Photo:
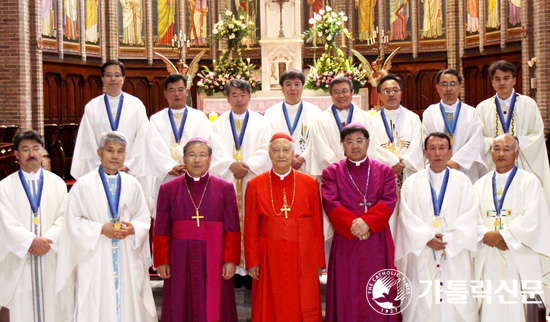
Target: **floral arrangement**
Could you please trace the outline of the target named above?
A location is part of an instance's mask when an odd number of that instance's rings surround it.
[[[312,42],[314,46],[320,43],[324,43],[325,51],[321,57],[314,61],[314,66],[312,66],[304,87],[310,89],[328,91],[329,83],[334,77],[343,75],[352,80],[354,87],[354,92],[357,93],[360,87],[364,86],[367,81],[367,79],[364,71],[354,65],[352,57],[345,58],[344,53],[335,43],[337,35],[341,34],[345,37],[352,38],[347,28],[343,25],[348,19],[346,15],[342,12],[337,13],[333,11],[331,7],[327,6],[324,10],[322,9],[312,18],[308,21],[312,26],[309,30],[305,31],[302,36],[307,42]],[[344,43],[344,37],[341,42]]]
[[[254,92],[261,87],[261,82],[254,76],[253,72],[255,65],[251,64],[248,58],[246,64],[242,58],[242,53],[240,47],[251,39],[253,30],[255,30],[253,22],[246,22],[244,16],[240,15],[238,20],[230,10],[227,10],[222,18],[220,16],[220,21],[214,25],[209,41],[222,39],[226,39],[227,49],[223,50],[218,66],[214,65],[214,70],[210,70],[208,67],[204,66],[202,71],[198,76],[202,78],[198,83],[198,93],[204,92],[209,96],[219,92],[224,92],[225,83],[234,78],[243,79],[249,82]]]

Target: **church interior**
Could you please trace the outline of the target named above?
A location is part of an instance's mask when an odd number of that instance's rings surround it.
[[[211,33],[227,11],[250,23],[247,35],[239,44],[241,56],[260,83],[252,98],[282,98],[277,76],[287,68],[302,69],[307,75],[325,50],[320,40],[307,41],[301,36],[312,27],[310,23],[316,12],[328,6],[347,15],[343,25],[349,32],[349,37],[338,36],[333,40],[346,58],[351,57],[356,65],[361,64],[351,51],[356,50],[370,62],[380,58],[382,62],[399,47],[391,62],[391,72],[402,78],[406,84],[401,104],[419,114],[429,105],[439,100],[434,79],[438,70],[450,68],[460,71],[464,78],[461,95],[463,101],[473,106],[495,94],[486,68],[495,60],[504,59],[514,64],[518,70],[516,91],[536,99],[546,126],[549,121],[550,84],[545,77],[550,71],[549,51],[550,37],[550,8],[546,1],[444,0],[414,1],[333,0],[279,1],[238,0],[160,1],[57,0],[25,1],[6,0],[1,3],[0,41],[1,62],[0,77],[1,141],[9,143],[15,131],[35,129],[44,134],[54,171],[69,181],[68,174],[76,132],[86,103],[103,92],[99,67],[108,60],[120,59],[128,70],[122,90],[141,99],[149,116],[168,105],[163,94],[163,81],[169,74],[165,63],[154,53],[158,53],[174,63],[182,60],[188,65],[204,50],[190,92],[193,107],[218,112],[225,104],[221,93],[201,93],[198,85],[205,70],[214,70],[228,47],[228,41]],[[359,91],[362,109],[372,109],[369,98],[374,89],[367,81]],[[13,170],[14,163],[7,147],[1,165],[2,177]],[[304,97],[329,96],[321,90],[305,90]]]
[[[248,78],[254,81],[251,109],[262,112],[283,98],[278,75],[291,68],[302,70],[307,76],[319,70],[324,52],[336,62],[336,52],[364,74],[367,70],[360,57],[372,64],[377,60],[405,82],[401,104],[419,115],[430,105],[440,101],[434,81],[437,71],[448,68],[457,69],[463,77],[460,99],[472,107],[495,94],[488,72],[489,65],[496,60],[507,60],[517,67],[516,91],[537,101],[548,136],[550,118],[550,2],[543,0],[352,0],[22,0],[1,0],[0,9],[0,180],[18,169],[11,138],[18,132],[33,129],[43,134],[48,154],[46,167],[70,183],[73,179],[69,173],[78,127],[87,102],[104,93],[100,67],[109,60],[120,60],[127,67],[123,91],[140,98],[149,116],[168,106],[164,94],[164,80],[174,70],[192,75],[188,105],[203,111],[212,118],[230,108],[219,87],[206,87],[208,75],[234,60],[242,62]],[[355,91],[354,100],[364,110],[381,109],[372,98],[376,89],[363,74],[363,81]],[[327,11],[338,12],[339,31],[334,39],[308,32],[324,18]],[[304,91],[303,97],[330,107],[330,97],[326,89],[314,83]],[[243,31],[238,43],[229,35],[222,35],[222,22],[230,18],[243,22]],[[248,294],[241,294],[243,303],[247,301]]]

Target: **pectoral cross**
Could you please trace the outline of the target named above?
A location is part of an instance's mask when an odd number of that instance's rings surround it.
[[[199,213],[199,211],[200,210],[196,209],[196,215],[191,217],[192,219],[196,219],[197,221],[197,227],[200,227],[200,219],[204,218],[204,216],[200,216]]]
[[[280,210],[285,213],[285,218],[288,218],[288,212],[291,211],[291,208],[289,208],[287,202],[286,198],[286,194],[284,194],[283,197],[284,197],[284,201],[283,206]]]
[[[363,198],[363,202],[358,205],[366,207],[365,208],[365,214],[368,210],[368,207],[372,205],[371,203],[366,201],[366,198]]]

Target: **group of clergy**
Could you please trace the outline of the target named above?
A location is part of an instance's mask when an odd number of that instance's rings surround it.
[[[233,78],[224,88],[231,109],[211,123],[203,113],[186,105],[188,95],[187,78],[177,73],[167,77],[163,88],[169,106],[147,119],[145,108],[138,98],[122,92],[126,69],[120,61],[107,61],[100,70],[106,93],[87,103],[75,144],[71,174],[78,180],[68,195],[64,181],[41,167],[44,144],[40,135],[32,130],[18,134],[13,142],[21,169],[0,182],[0,230],[7,238],[0,246],[0,304],[9,308],[11,321],[157,321],[157,316],[149,281],[150,252],[148,238],[151,216],[155,218],[153,232],[153,261],[159,275],[164,281],[161,321],[237,321],[233,278],[235,274],[252,276],[252,321],[322,321],[319,276],[327,266],[326,321],[397,321],[400,313],[404,321],[525,321],[524,303],[529,296],[539,293],[544,303],[550,251],[550,171],[541,115],[533,99],[515,92],[516,68],[507,61],[497,61],[488,68],[496,94],[474,108],[459,101],[462,78],[454,69],[441,70],[436,77],[436,88],[442,99],[424,112],[423,120],[400,104],[404,86],[400,78],[391,74],[380,79],[377,89],[384,107],[373,115],[352,104],[353,85],[350,79],[339,75],[330,81],[329,90],[333,105],[325,111],[301,99],[306,76],[299,70],[288,70],[279,77],[284,99],[262,115],[249,109],[252,90],[248,82]],[[413,294],[403,295],[403,281],[386,277],[373,286],[372,281],[381,271],[397,269],[408,277]],[[466,290],[458,302],[455,297],[455,282],[461,282]]]

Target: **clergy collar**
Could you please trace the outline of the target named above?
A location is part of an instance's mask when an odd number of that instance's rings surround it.
[[[286,109],[298,109],[301,103],[302,103],[301,99],[297,104],[290,104],[285,100],[284,102],[286,107],[288,108]]]
[[[233,116],[234,120],[243,120],[246,114],[246,110],[245,112],[241,114],[238,114],[234,113],[231,109],[231,112]]]
[[[41,174],[43,170],[42,171],[42,167],[40,167],[39,170],[33,173],[32,172],[30,173],[25,171],[21,169],[22,173],[23,172],[25,179],[30,180],[39,180]]]
[[[451,105],[449,105],[443,102],[443,100],[440,101],[440,104],[444,106],[443,107],[447,110],[448,109],[453,111],[457,108],[458,104],[460,101],[460,99],[457,99],[455,103]]]
[[[115,96],[112,96],[108,94],[106,94],[108,98],[112,100],[119,99],[120,99],[122,92],[122,90],[119,95]]]
[[[289,171],[284,174],[281,174],[283,175],[276,173],[272,168],[272,172],[279,177],[281,181],[285,179],[285,177],[286,177],[291,173],[292,169],[291,167],[289,170]]]
[[[186,177],[190,178],[191,179],[196,182],[198,182],[208,174],[208,170],[206,173],[205,171],[205,174],[200,177],[194,177],[188,174],[190,173],[186,172]]]
[[[514,88],[510,96],[506,99],[502,99],[498,97],[498,93],[496,94],[495,94],[500,103],[504,103],[505,104],[509,107],[511,103],[512,97],[513,97],[515,93],[515,89]]]
[[[365,162],[367,160],[368,156],[368,154],[365,158],[359,161],[353,161],[348,158],[347,161],[356,165],[357,166],[361,166],[363,162]]]
[[[396,109],[394,110],[390,110],[386,108],[384,108],[384,113],[387,115],[396,115],[400,114],[403,108],[401,105]]]
[[[500,173],[496,170],[495,169],[496,178],[503,177],[504,177],[508,178],[510,174],[513,169],[513,168],[508,171],[504,173]]]
[[[170,109],[171,109],[173,113],[183,113],[187,107],[187,106],[184,107],[179,109],[175,109],[170,107]]]
[[[428,169],[430,176],[439,177],[444,175],[445,173],[445,169],[446,171],[447,167],[442,170],[442,171],[437,173],[432,170],[431,167],[428,167]]]

